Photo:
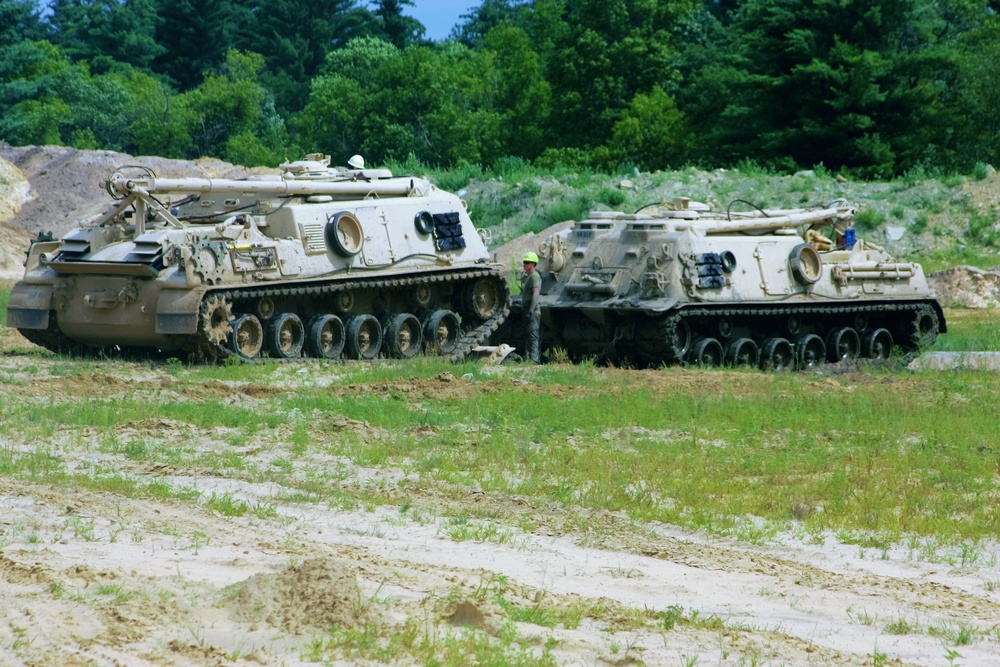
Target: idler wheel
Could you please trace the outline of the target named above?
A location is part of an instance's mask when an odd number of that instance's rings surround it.
[[[875,360],[883,361],[888,359],[891,354],[893,347],[893,339],[891,334],[886,328],[878,328],[864,332],[861,345],[861,352],[862,356]]]
[[[432,313],[425,323],[424,330],[424,337],[428,344],[429,348],[442,355],[450,354],[457,345],[460,331],[458,318],[454,312],[447,310],[439,310]]]
[[[827,354],[826,344],[820,336],[813,334],[805,334],[795,339],[796,364],[799,369],[807,369],[814,368],[826,362]]]
[[[391,316],[384,324],[384,344],[387,354],[391,357],[409,359],[419,354],[423,341],[420,322],[414,315],[405,313]]]
[[[939,321],[938,316],[934,308],[929,305],[921,305],[914,311],[912,320],[909,329],[909,341],[914,347],[921,348],[928,347],[933,344],[936,339],[939,329]]]
[[[278,358],[291,358],[298,357],[301,353],[305,338],[305,330],[301,320],[295,313],[282,313],[274,318],[268,325],[266,342],[268,351]]]
[[[475,280],[462,291],[460,312],[478,320],[486,320],[493,316],[501,305],[502,291],[496,280],[490,277],[483,277]]]
[[[326,314],[317,316],[310,320],[307,330],[306,341],[306,347],[309,355],[317,358],[336,359],[341,356],[346,342],[346,333],[344,324],[340,318],[331,314]]]
[[[682,361],[688,353],[692,343],[692,336],[689,324],[686,320],[680,319],[674,326],[669,328],[666,333],[666,341],[670,355],[677,361]]]
[[[376,358],[381,350],[383,339],[381,326],[375,317],[368,314],[354,316],[347,324],[345,351],[346,357],[350,359],[369,360]]]
[[[769,371],[779,372],[791,369],[794,363],[794,358],[791,344],[787,339],[775,337],[766,340],[761,351],[760,364],[761,369]]]
[[[263,345],[264,335],[263,328],[258,318],[250,313],[237,316],[233,323],[233,329],[228,340],[229,349],[237,355],[245,359],[253,359],[259,357]]]
[[[717,339],[713,338],[699,338],[692,346],[690,354],[690,360],[692,363],[708,367],[712,367],[721,365],[723,358],[723,348]]]
[[[829,333],[827,339],[828,361],[833,362],[857,360],[860,350],[860,341],[857,332],[853,328],[847,327],[841,327],[833,330]]]

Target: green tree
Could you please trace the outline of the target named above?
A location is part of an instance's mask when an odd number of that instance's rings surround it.
[[[59,82],[67,75],[73,76],[71,64],[58,48],[46,41],[35,42],[21,42],[0,51],[0,137],[14,145],[39,144],[60,144],[63,140],[61,129],[73,114],[69,106],[58,94]]]
[[[686,156],[689,137],[683,114],[678,110],[672,98],[659,88],[647,93],[640,93],[635,96],[623,116],[614,124],[609,149],[609,157],[618,164],[626,163],[648,171],[679,166]]]
[[[295,122],[316,149],[331,144],[333,152],[345,155],[360,151],[370,161],[376,162],[389,158],[405,159],[411,153],[423,161],[434,164],[450,164],[465,161],[482,164],[501,155],[500,129],[503,115],[487,103],[490,91],[480,71],[484,64],[473,51],[456,42],[447,42],[433,47],[413,45],[402,51],[381,40],[359,39],[329,56],[323,75],[314,83],[309,102]]]
[[[155,33],[161,21],[153,0],[53,0],[47,20],[52,28],[50,39],[72,59],[89,61],[93,71],[105,71],[117,63],[126,63],[141,69],[148,69],[155,58],[165,52],[165,48],[156,42]]]
[[[501,23],[489,31],[482,41],[482,50],[477,57],[480,66],[478,70],[486,85],[484,103],[501,115],[500,136],[501,151],[505,154],[533,159],[544,149],[546,130],[552,107],[551,88],[543,76],[541,59],[533,49],[530,37],[523,30],[508,23]]]
[[[25,41],[41,39],[45,36],[38,7],[32,0],[0,0],[0,47],[7,47]]]
[[[559,144],[590,148],[608,142],[616,119],[638,93],[649,92],[658,87],[665,90],[679,76],[675,64],[675,40],[672,29],[697,3],[685,0],[664,1],[648,0],[560,0],[564,5],[561,16],[565,27],[559,31],[545,57],[547,77],[553,92],[552,136]],[[541,3],[550,23],[559,2]],[[543,38],[536,32],[528,31],[541,42]]]
[[[207,72],[218,71],[225,59],[225,54],[232,48],[245,47],[242,43],[252,20],[252,13],[245,3],[231,0],[214,0],[210,2],[199,2],[195,0],[153,0],[157,13],[162,19],[155,32],[156,41],[163,50],[152,62],[153,71],[166,75],[181,91],[190,90],[201,82]]]
[[[955,116],[948,110],[949,83],[958,75],[954,53],[947,45],[953,31],[940,8],[911,0],[745,0],[733,16],[734,48],[739,56],[726,55],[702,70],[697,84],[717,87],[705,96],[716,102],[714,113],[704,104],[689,112],[705,130],[704,136],[715,154],[751,157],[780,166],[809,165],[821,162],[832,167],[846,167],[864,176],[886,176],[933,160],[948,161],[953,152]],[[724,99],[719,84],[727,86]]]
[[[249,29],[254,51],[263,54],[267,66],[260,80],[274,93],[279,108],[286,114],[302,108],[308,97],[310,80],[318,74],[327,54],[346,45],[352,38],[379,32],[374,17],[368,10],[358,6],[358,0],[254,0],[252,15],[256,18]]]
[[[526,8],[523,3],[516,0],[483,0],[480,5],[469,9],[469,13],[460,16],[462,21],[452,29],[451,37],[458,40],[471,47],[478,45],[493,28],[503,23],[516,23],[516,18],[521,15]]]
[[[298,129],[302,142],[311,149],[325,151],[344,160],[349,156],[362,150],[365,137],[366,119],[375,119],[374,122],[387,121],[379,102],[381,72],[401,65],[401,51],[382,39],[367,37],[353,40],[344,48],[330,53],[320,75],[313,80],[309,100],[303,111],[295,116],[293,124]]]
[[[374,12],[381,35],[389,42],[398,48],[404,48],[409,45],[421,41],[425,32],[425,28],[417,19],[403,14],[403,6],[414,6],[413,0],[378,0]]]
[[[997,164],[1000,159],[1000,115],[996,112],[1000,105],[1000,10],[995,3],[987,3],[994,11],[975,13],[979,20],[955,39],[954,43],[960,65],[959,72],[952,90],[955,115],[961,120],[953,125],[956,133],[958,165],[966,169],[978,162]]]
[[[289,148],[289,140],[282,121],[275,111],[270,93],[260,84],[258,77],[264,66],[264,59],[260,54],[242,52],[232,49],[228,52],[221,73],[209,73],[197,87],[179,96],[177,102],[180,106],[178,118],[188,123],[187,131],[193,142],[194,154],[190,156],[210,155],[237,162],[256,164],[277,162],[278,153]]]

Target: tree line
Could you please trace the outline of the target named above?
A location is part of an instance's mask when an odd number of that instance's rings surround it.
[[[968,171],[977,163],[995,161],[1000,147],[1000,2],[981,0],[517,0],[485,0],[461,17],[448,40],[428,41],[422,24],[402,12],[412,0],[50,0],[0,0],[0,138],[13,144],[59,144],[179,158],[208,155],[247,165],[272,164],[316,150],[342,158],[358,152],[375,163],[412,157],[430,165],[491,164],[510,159],[585,169],[665,169],[691,164],[713,168],[749,160],[780,171],[818,165],[873,179],[913,171]]]

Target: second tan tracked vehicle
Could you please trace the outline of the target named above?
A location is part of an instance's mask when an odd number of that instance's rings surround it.
[[[85,352],[120,349],[179,351],[203,358],[270,356],[367,359],[383,356],[405,358],[428,352],[460,359],[491,334],[507,315],[509,292],[501,269],[491,263],[484,239],[471,223],[463,201],[417,177],[395,177],[387,170],[330,168],[328,157],[313,153],[303,160],[282,165],[281,174],[238,180],[188,178],[164,179],[143,168],[120,169],[105,181],[107,192],[116,200],[107,213],[58,240],[38,240],[30,249],[24,277],[12,290],[6,322],[32,341],[56,351]]]
[[[574,359],[592,357],[644,366],[676,363],[754,365],[767,369],[799,368],[861,357],[886,358],[897,344],[909,350],[929,345],[946,327],[943,313],[918,264],[894,259],[884,249],[855,238],[854,207],[842,201],[813,209],[764,210],[742,202],[719,212],[704,204],[681,198],[634,213],[594,212],[564,233],[550,237],[540,246],[542,345],[549,350],[563,349]],[[493,340],[522,346],[514,319]]]

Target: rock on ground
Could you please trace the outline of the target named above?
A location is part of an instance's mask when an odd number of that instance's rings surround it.
[[[1000,272],[995,269],[985,270],[969,266],[958,266],[930,274],[928,279],[943,307],[974,308],[994,308],[1000,305]]]

